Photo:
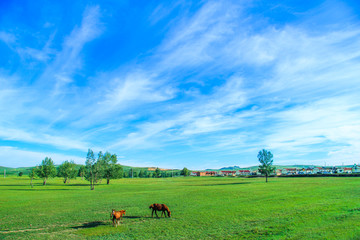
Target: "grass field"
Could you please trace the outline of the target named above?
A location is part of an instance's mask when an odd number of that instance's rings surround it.
[[[50,179],[47,186],[41,186],[41,180],[35,180],[35,186],[31,190],[28,177],[0,178],[0,239],[97,239],[212,239],[216,238],[223,239],[360,239],[360,178],[273,178],[266,184],[262,178],[232,178],[200,177],[153,179],[123,179],[112,181],[110,185],[102,184],[96,186],[94,191],[90,191],[87,182],[77,179],[64,186],[61,179]],[[147,207],[154,202],[167,204],[172,212],[172,218],[151,218],[151,210]],[[112,208],[125,209],[127,214],[120,226],[116,228],[112,226],[109,217]]]

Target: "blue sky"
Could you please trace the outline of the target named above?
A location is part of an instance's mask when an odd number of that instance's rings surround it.
[[[157,166],[167,168],[181,168],[202,169],[236,165],[244,167],[258,164],[257,153],[264,148],[273,152],[275,164],[351,164],[360,162],[360,4],[355,1],[260,1],[108,1],[0,1],[0,165],[13,167],[38,165],[47,155],[58,164],[68,159],[84,164],[88,148],[116,153],[121,164],[135,166]]]

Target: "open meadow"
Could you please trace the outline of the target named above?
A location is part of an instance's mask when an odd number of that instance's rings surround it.
[[[0,179],[0,239],[120,239],[257,239],[360,239],[360,178],[271,178],[267,184],[263,178],[188,177],[149,179],[126,179],[112,180],[108,186],[105,181],[95,187],[95,191],[90,191],[88,183],[79,178],[65,185],[60,178],[50,179],[45,187],[40,179],[35,180],[34,188],[29,187],[29,177],[9,177]],[[151,211],[148,206],[153,203],[166,203],[172,212],[171,218],[151,218]],[[110,213],[113,208],[126,210],[126,214],[119,227],[113,227],[110,220]]]

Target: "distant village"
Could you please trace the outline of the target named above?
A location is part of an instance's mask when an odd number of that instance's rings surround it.
[[[295,168],[280,168],[276,169],[273,174],[278,176],[283,175],[301,175],[324,174],[347,174],[360,173],[360,166],[355,164],[351,167],[347,166],[348,167],[317,167]],[[230,170],[208,171],[192,171],[189,176],[252,176],[261,175],[259,171],[255,170],[247,169],[243,169],[239,170]]]

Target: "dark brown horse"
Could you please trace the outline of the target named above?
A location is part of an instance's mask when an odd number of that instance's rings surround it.
[[[162,217],[164,213],[165,217],[166,217],[166,212],[169,218],[170,216],[171,218],[171,212],[168,207],[164,204],[158,204],[154,203],[149,206],[149,209],[152,209],[152,218],[153,216],[154,210],[157,218],[158,217],[157,212],[158,211],[162,211],[161,217]]]
[[[116,223],[116,228],[120,219],[121,221],[122,219],[122,215],[125,215],[126,213],[126,211],[124,210],[117,211],[114,209],[112,209],[112,213],[110,215],[110,220],[112,217],[113,225],[114,227]]]

